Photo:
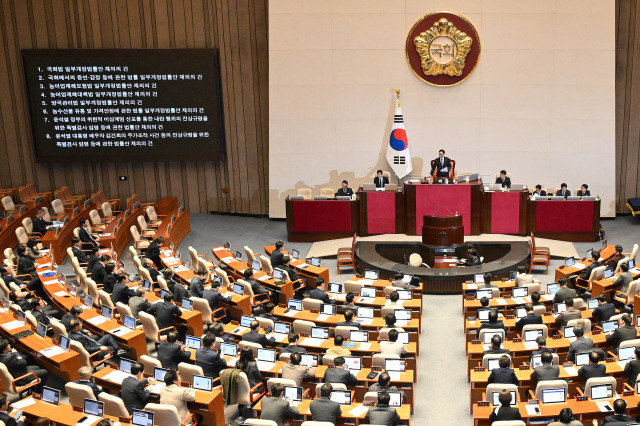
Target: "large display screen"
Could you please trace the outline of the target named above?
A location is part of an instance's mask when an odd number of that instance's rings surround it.
[[[217,49],[85,50],[84,49],[22,50],[33,133],[36,162],[92,161],[220,161],[224,154],[223,112],[221,106]]]

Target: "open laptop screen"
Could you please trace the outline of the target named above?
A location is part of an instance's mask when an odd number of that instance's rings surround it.
[[[551,403],[562,403],[566,402],[566,393],[564,388],[557,389],[544,389],[542,392],[542,404]]]
[[[257,359],[258,361],[269,362],[275,362],[276,358],[276,351],[273,349],[258,348],[257,351]]]
[[[576,366],[581,366],[589,364],[589,354],[590,353],[586,352],[584,353],[580,353],[576,354],[575,358],[575,362]]]
[[[379,278],[379,271],[375,270],[365,270],[364,278],[366,279],[373,280],[378,280]]]
[[[57,405],[59,405],[60,399],[60,390],[55,389],[50,387],[44,386],[42,392],[42,401]]]
[[[207,392],[212,390],[212,378],[210,377],[198,375],[194,375],[193,378],[193,388],[199,390],[207,391]]]
[[[152,412],[145,411],[133,409],[131,423],[135,426],[153,426],[154,422],[154,413]]]
[[[84,413],[95,416],[102,417],[103,415],[103,407],[104,403],[93,399],[85,398],[84,405]]]
[[[613,389],[611,384],[604,384],[600,385],[596,385],[591,387],[591,399],[596,400],[596,399],[611,398],[613,397]]]
[[[347,390],[348,391],[333,390],[330,396],[330,400],[336,402],[337,402],[341,405],[351,405],[351,392],[353,391]]]
[[[526,287],[517,287],[512,289],[512,296],[513,298],[520,297],[524,297],[528,296],[528,288]]]

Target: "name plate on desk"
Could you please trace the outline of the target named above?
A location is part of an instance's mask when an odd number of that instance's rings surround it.
[[[522,342],[522,338],[514,338],[513,341],[514,343],[518,343]]]
[[[576,399],[578,402],[585,401],[589,400],[587,396],[577,396]]]
[[[519,370],[529,370],[530,368],[530,366],[528,365],[521,365],[519,368]]]
[[[478,406],[480,407],[489,406],[489,402],[487,401],[478,401]]]

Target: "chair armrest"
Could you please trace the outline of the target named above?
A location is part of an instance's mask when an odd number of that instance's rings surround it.
[[[15,393],[20,393],[27,389],[39,384],[42,381],[32,372],[30,372],[22,376],[15,378],[12,382],[12,386],[14,390]],[[31,376],[36,380],[31,382],[30,382],[20,387],[16,387],[16,382],[21,379],[29,377],[30,376]]]
[[[93,359],[96,355],[100,354],[103,350],[102,349],[100,350],[95,352],[89,356],[91,364],[95,367],[96,366],[100,364],[113,357],[112,353],[107,349],[105,351],[109,354],[102,359],[96,362],[93,361]]]
[[[144,248],[148,247],[149,243],[150,245],[149,241],[145,241],[139,240],[141,241],[136,241],[135,244],[135,248],[139,248],[140,247],[142,243],[147,243],[147,244]]]
[[[580,396],[584,396],[584,392],[578,387],[576,387],[576,397]]]
[[[535,395],[533,391],[530,388],[528,391],[529,399],[535,399]]]
[[[221,381],[222,380],[218,377],[212,380],[212,389],[218,387],[222,386]]]
[[[310,389],[308,388],[304,390],[302,395],[302,399],[310,399]]]
[[[266,387],[264,383],[260,381],[257,385],[250,389],[250,400],[252,403],[260,399],[266,392]],[[263,389],[262,390],[259,394],[256,394],[259,388]]]
[[[159,338],[161,334],[161,333],[168,330],[172,330],[177,332],[177,330],[174,326],[170,326],[159,330],[158,333]]]
[[[189,421],[192,421],[192,424],[195,424],[196,421],[195,416],[193,413],[190,413],[182,420],[181,425],[181,426],[185,426]]]
[[[482,392],[481,401],[486,401],[486,391],[484,391]]]
[[[40,239],[42,236],[42,234],[37,232],[31,232],[26,234],[30,237],[34,237],[38,239]]]
[[[610,351],[607,351],[607,357],[616,358],[616,355]]]
[[[215,323],[216,322],[226,317],[226,312],[224,308],[219,308],[212,312],[212,319]],[[218,312],[222,313],[220,317],[216,317],[216,313],[218,313]]]
[[[623,386],[623,391],[626,390],[634,391],[634,388],[629,385],[628,383],[624,383]]]
[[[254,302],[255,304],[264,303],[268,301],[269,301],[269,294],[267,293],[264,293],[260,294],[254,295]],[[266,297],[266,300],[264,301],[257,301],[258,297],[263,298],[261,297]]]

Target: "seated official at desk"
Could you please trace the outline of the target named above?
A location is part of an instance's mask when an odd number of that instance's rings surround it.
[[[384,188],[386,184],[389,184],[389,178],[385,176],[383,176],[383,171],[381,170],[377,170],[376,175],[374,179],[374,183],[376,186],[376,188]]]
[[[620,398],[621,399],[616,399],[613,403],[614,415],[606,416],[600,424],[605,425],[611,424],[612,426],[614,425],[625,424],[629,422],[633,422],[633,418],[630,416],[625,414],[626,412],[627,405],[626,401]],[[594,425],[597,423],[594,419]]]
[[[588,185],[586,184],[582,184],[580,190],[578,190],[576,195],[579,196],[583,197],[585,196],[589,196],[591,195],[589,190],[588,189]]]
[[[606,334],[606,341],[608,345],[615,345],[616,351],[621,342],[629,340],[633,340],[637,338],[637,330],[633,324],[632,326],[632,318],[629,314],[625,313],[618,319],[619,328],[614,330],[613,333]]]
[[[517,386],[519,382],[517,377],[514,371],[510,366],[510,357],[504,355],[499,358],[498,362],[499,368],[494,368],[491,372],[488,379],[489,384],[495,383],[504,384],[512,384]]]
[[[144,367],[140,362],[135,362],[131,367],[131,376],[126,377],[123,381],[121,387],[121,397],[128,412],[132,415],[133,409],[142,410],[149,401],[151,394],[150,390],[144,388],[148,385],[156,381],[152,378],[143,378]]]
[[[544,190],[543,190],[541,185],[539,184],[538,183],[535,187],[535,191],[531,194],[532,198],[534,197],[547,196],[547,192]]]
[[[493,410],[489,418],[491,422],[499,421],[503,421],[522,420],[522,418],[518,407],[511,407],[511,394],[508,390],[504,389],[499,393],[498,399],[501,405],[497,410]]]
[[[325,282],[323,278],[318,278],[316,281],[316,288],[309,290],[309,298],[319,300],[326,304],[335,304],[337,300],[331,300],[329,296],[325,291]]]
[[[510,349],[503,348],[501,347],[502,343],[502,339],[499,335],[495,335],[491,337],[490,347],[483,352],[483,356],[490,354],[506,354],[511,355]]]
[[[541,355],[541,359],[542,365],[538,366],[534,370],[531,374],[531,380],[534,380],[538,382],[546,380],[557,380],[559,377],[559,366],[555,365],[552,365],[553,359],[552,353],[548,351],[544,351]]]
[[[272,253],[270,257],[271,266],[275,269],[281,265],[282,265],[282,260],[284,255],[283,253],[283,249],[285,245],[285,243],[281,241],[277,241],[275,244],[275,248]]]
[[[605,266],[607,266],[607,268],[611,268],[616,269],[619,261],[623,259],[625,257],[623,253],[622,255],[623,247],[620,245],[615,245],[615,249],[614,255],[605,262]]]
[[[562,183],[561,185],[561,189],[558,190],[555,195],[558,196],[566,197],[571,196],[571,192],[567,189],[567,185],[566,183]]]
[[[575,289],[567,287],[567,280],[563,277],[558,279],[559,289],[554,296],[553,303],[563,303],[565,299],[569,298],[573,299],[577,297],[577,294]]]
[[[182,362],[189,362],[190,358],[191,352],[186,345],[180,344],[178,342],[178,333],[174,331],[170,331],[167,335],[167,339],[159,343],[157,354],[157,359],[161,362],[162,368],[169,369],[177,369],[179,364]]]
[[[32,222],[33,227],[32,232],[40,234],[42,237],[47,231],[47,227],[53,225],[53,222],[47,221],[44,218],[45,213],[45,209],[41,207],[38,210]]]
[[[478,266],[482,264],[482,260],[478,254],[475,248],[472,248],[468,250],[468,254],[469,258],[461,261],[462,266]]]
[[[306,348],[298,346],[299,338],[298,333],[292,332],[288,334],[288,345],[280,350],[280,355],[287,353],[294,353],[307,354]]]
[[[352,373],[350,370],[345,370],[344,367],[345,361],[344,357],[340,356],[334,359],[334,364],[335,368],[327,368],[324,375],[324,382],[335,383],[341,383],[347,386],[355,386],[357,382],[357,378]]]
[[[8,414],[9,408],[9,401],[8,397],[6,393],[2,393],[0,396],[0,420],[7,426],[25,426],[25,416],[21,415],[16,419]],[[19,413],[22,413],[21,409]]]
[[[81,249],[82,244],[79,238],[74,236],[71,240],[72,247],[72,251],[74,255],[77,259],[78,261],[81,265],[86,264],[87,264],[89,259],[85,252]]]
[[[256,319],[250,322],[250,331],[242,335],[241,340],[259,344],[264,348],[268,346],[273,346],[275,343],[275,338],[273,337],[267,338],[267,336],[263,334],[259,333],[259,323]]]
[[[480,335],[481,330],[486,329],[500,329],[504,330],[505,336],[507,332],[506,327],[503,322],[498,319],[498,310],[494,308],[488,313],[488,322],[483,322],[479,328],[476,331],[477,336],[481,336]]]
[[[316,398],[312,400],[309,406],[313,421],[322,422],[329,422],[337,425],[337,417],[340,417],[342,413],[340,404],[335,401],[331,401],[330,397],[333,390],[331,383],[323,383],[320,388],[320,398]]]
[[[447,157],[445,157],[445,150],[440,148],[438,158],[435,159],[431,168],[430,176],[434,176],[434,171],[436,172],[435,177],[449,177],[449,173],[451,169],[451,160]]]
[[[575,358],[576,354],[588,352],[595,350],[599,353],[601,359],[605,359],[605,353],[603,350],[594,348],[594,343],[592,339],[584,336],[584,327],[579,324],[574,327],[574,333],[576,338],[577,339],[570,344],[567,356],[567,361],[575,362]]]
[[[534,324],[543,324],[543,320],[541,315],[535,313],[534,311],[533,304],[529,303],[524,305],[526,315],[522,317],[516,322],[516,326],[521,330],[525,325]]]
[[[390,400],[389,392],[383,391],[378,393],[378,401],[376,406],[369,408],[365,417],[369,422],[370,424],[391,426],[401,420],[395,408],[389,406]]]
[[[531,274],[527,274],[526,271],[526,267],[523,265],[519,265],[516,269],[517,273],[515,281],[517,287],[521,287],[526,284],[530,284],[533,283],[533,275]]]
[[[510,188],[511,184],[511,181],[509,177],[507,177],[507,173],[506,170],[501,170],[499,175],[500,176],[496,178],[495,184],[499,184],[504,188]]]
[[[285,418],[294,418],[299,416],[299,412],[297,408],[290,405],[289,399],[283,399],[282,395],[284,391],[284,385],[280,383],[276,383],[271,386],[271,396],[265,396],[261,401],[261,411],[260,420],[270,420],[274,422],[279,426],[284,426],[284,422]]]
[[[78,235],[83,244],[82,247],[85,250],[91,249],[92,247],[96,247],[96,248],[100,247],[99,237],[91,235],[88,229],[90,225],[87,218],[81,218],[79,222],[80,228]]]
[[[337,190],[336,195],[337,196],[347,196],[351,197],[353,195],[353,191],[352,189],[348,187],[348,181],[343,179],[342,183],[342,187]]]

